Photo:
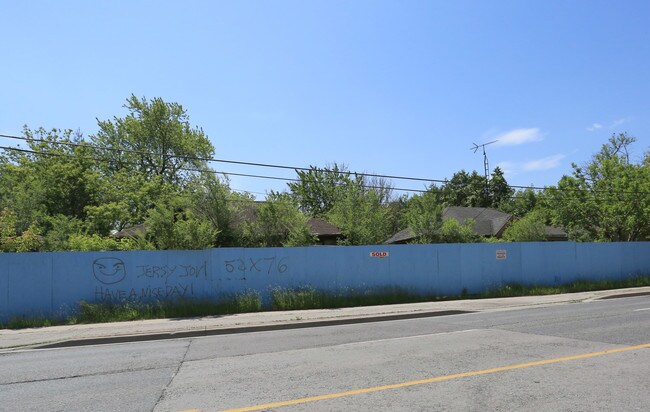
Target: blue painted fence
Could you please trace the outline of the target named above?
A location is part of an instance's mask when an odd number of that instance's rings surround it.
[[[79,300],[113,302],[127,300],[145,301],[183,298],[187,299],[214,298],[250,290],[258,291],[267,303],[273,287],[290,288],[308,286],[331,291],[396,286],[424,294],[456,295],[465,289],[471,294],[513,283],[532,285],[558,285],[581,279],[598,280],[614,280],[650,274],[650,242],[624,243],[597,243],[545,242],[530,243],[408,245],[337,247],[268,248],[258,249],[227,248],[198,251],[155,251],[0,254],[0,321],[4,322],[15,316],[65,316],[75,309]]]

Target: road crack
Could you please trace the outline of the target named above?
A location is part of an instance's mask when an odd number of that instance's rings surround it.
[[[152,412],[156,409],[159,404],[164,400],[168,389],[171,385],[179,372],[184,363],[190,348],[193,342],[193,339],[189,339],[184,353],[176,369],[172,375],[168,383],[164,387],[159,397],[153,407]]]

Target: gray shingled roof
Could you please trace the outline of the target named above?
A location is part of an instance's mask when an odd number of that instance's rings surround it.
[[[512,215],[490,208],[468,207],[461,207],[453,206],[444,209],[442,215],[443,219],[448,218],[452,218],[463,224],[470,219],[474,220],[474,233],[483,236],[499,236],[503,231],[512,218]]]
[[[341,230],[337,227],[321,219],[317,218],[310,218],[307,222],[310,228],[313,235],[320,236],[327,235],[334,236],[338,236],[342,235]]]
[[[119,239],[128,238],[137,238],[145,235],[149,226],[145,222],[137,225],[127,228],[121,230],[113,235],[114,237]]]
[[[560,227],[552,226],[545,226],[545,234],[547,238],[560,239],[568,239],[568,233],[561,228]]]
[[[416,238],[416,236],[413,230],[409,228],[407,228],[400,231],[385,241],[384,244],[390,244],[403,243],[407,242]]]
[[[341,230],[337,227],[319,218],[312,218],[308,220],[308,225],[312,234],[318,236],[341,236],[342,234]],[[136,238],[146,234],[148,226],[145,222],[137,225],[124,229],[114,234],[114,237],[121,239],[124,238]],[[253,220],[255,217],[253,212],[243,218],[247,220]]]
[[[474,221],[473,231],[476,235],[485,236],[500,236],[512,218],[512,215],[489,208],[467,207],[458,207],[454,206],[445,208],[442,213],[442,219],[454,219],[462,225],[470,219]],[[384,242],[385,244],[404,243],[412,240],[416,238],[414,231],[409,227],[393,235],[393,236]]]

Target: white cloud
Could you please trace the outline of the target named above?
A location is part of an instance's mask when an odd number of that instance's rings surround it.
[[[621,125],[630,121],[631,119],[632,118],[628,116],[628,117],[616,120],[608,127],[611,129],[613,129]]]
[[[562,154],[557,154],[552,156],[530,161],[523,163],[522,168],[525,171],[534,171],[547,170],[555,168],[560,166],[561,160],[565,158],[566,156]]]
[[[604,126],[601,124],[597,123],[593,123],[592,126],[587,128],[586,130],[592,132],[596,130],[600,129]]]
[[[505,146],[516,145],[543,140],[542,134],[538,128],[529,128],[527,129],[516,129],[496,136],[495,140],[497,140],[496,145]]]
[[[524,162],[513,162],[507,161],[501,162],[497,165],[504,173],[507,177],[517,175],[523,172],[528,172],[549,170],[561,166],[561,161],[567,156],[563,154],[554,155],[539,159],[532,160]]]

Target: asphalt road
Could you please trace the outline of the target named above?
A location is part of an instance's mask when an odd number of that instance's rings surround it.
[[[489,312],[407,320],[162,341],[0,353],[0,410],[175,411],[194,409],[209,411],[259,406],[259,410],[409,410],[533,410],[538,411],[647,410],[650,403],[650,297],[645,296],[517,310]]]

